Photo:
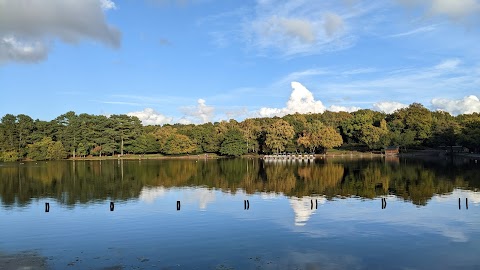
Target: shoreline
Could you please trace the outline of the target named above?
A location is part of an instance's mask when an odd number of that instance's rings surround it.
[[[121,156],[113,156],[91,157],[93,156],[85,157],[80,157],[63,159],[63,160],[78,161],[91,161],[114,160],[210,160],[232,158],[228,156],[221,156],[214,153],[208,153],[206,154],[178,155],[179,156],[166,156],[157,154],[135,155],[130,154]],[[322,154],[316,154],[314,155],[316,159],[347,157],[363,158],[394,157],[408,158],[413,157],[445,157],[447,156],[443,150],[433,150],[429,149],[427,150],[412,150],[408,152],[394,155],[386,155],[382,153],[374,152],[345,151]],[[480,153],[454,153],[452,157],[461,157],[475,159],[480,159]],[[267,155],[261,154],[247,154],[234,158],[256,158],[263,159]],[[20,160],[19,162],[32,162],[36,160]]]

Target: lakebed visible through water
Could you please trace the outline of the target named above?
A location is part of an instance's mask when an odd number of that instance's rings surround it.
[[[480,163],[467,159],[420,159],[376,158],[358,159],[340,158],[317,159],[313,162],[265,162],[259,159],[177,160],[130,160],[0,163],[0,269],[480,269]]]

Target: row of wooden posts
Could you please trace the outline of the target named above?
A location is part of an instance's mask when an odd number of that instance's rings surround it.
[[[467,211],[468,209],[468,198],[465,198],[465,204]],[[458,202],[459,211],[461,208],[461,200],[459,197]]]
[[[382,209],[386,209],[387,205],[387,202],[386,198],[382,198],[381,201],[382,205]],[[311,199],[311,209],[313,209],[315,204],[315,209],[318,209],[318,202],[316,199],[315,202]],[[249,205],[249,200],[244,200],[244,210],[249,210],[250,204]],[[47,201],[47,203],[45,203],[45,212],[49,212],[50,210],[50,205]],[[176,207],[177,211],[180,211],[181,207],[181,201],[177,201]],[[110,211],[114,211],[115,207],[114,202],[110,202]],[[468,198],[465,198],[465,204],[467,211],[468,209]],[[458,201],[458,206],[460,210],[461,208],[461,198],[459,198]]]

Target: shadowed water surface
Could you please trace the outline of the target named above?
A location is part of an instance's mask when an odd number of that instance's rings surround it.
[[[480,165],[471,160],[348,159],[318,159],[313,163],[292,162],[268,163],[254,159],[187,160],[77,161],[10,163],[0,163],[0,269],[109,269],[480,269],[480,229]],[[49,213],[45,212],[45,203],[49,203]],[[110,202],[114,203],[114,212],[110,208]]]

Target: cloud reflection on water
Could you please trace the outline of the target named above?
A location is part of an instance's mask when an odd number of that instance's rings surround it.
[[[292,208],[295,214],[295,226],[304,226],[313,214],[315,214],[316,210],[315,205],[317,200],[317,204],[323,204],[327,201],[324,197],[320,196],[316,196],[314,197],[310,196],[306,196],[301,198],[293,197],[289,199]],[[313,210],[312,207],[312,201],[313,203]]]
[[[215,201],[216,199],[215,191],[207,188],[196,187],[198,188],[181,189],[182,195],[186,198],[185,202],[190,203],[194,203],[198,202],[200,210],[206,210],[208,204]],[[144,202],[148,204],[153,204],[157,199],[165,197],[169,192],[177,192],[177,189],[169,189],[162,187],[143,187],[141,191],[139,196],[139,200]]]

